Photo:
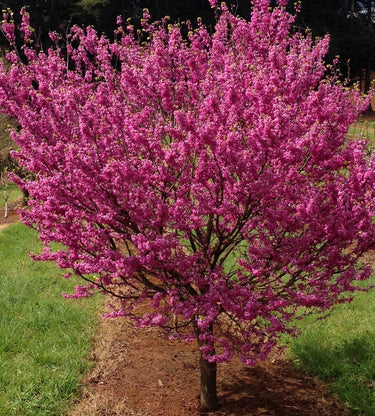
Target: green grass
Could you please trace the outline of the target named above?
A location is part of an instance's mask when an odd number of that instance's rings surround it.
[[[87,356],[97,320],[99,299],[81,300],[65,300],[60,293],[72,291],[75,282],[63,279],[60,271],[52,264],[32,261],[28,256],[29,250],[37,251],[41,248],[34,232],[19,223],[0,232],[0,416],[26,416],[61,415],[67,407],[78,388],[82,375],[90,366]]]
[[[355,138],[359,138],[363,136],[368,139],[369,142],[373,145],[375,145],[375,121],[360,121],[351,125],[350,129],[349,130],[349,136]]]
[[[333,392],[337,394],[342,403],[348,407],[353,415],[370,416],[375,416],[375,292],[371,291],[367,293],[357,293],[352,303],[335,307],[329,317],[323,320],[318,320],[316,316],[307,318],[300,323],[302,336],[288,341],[290,355],[297,364],[310,373],[327,382]]]

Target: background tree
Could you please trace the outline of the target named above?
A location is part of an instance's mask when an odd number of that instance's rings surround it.
[[[331,75],[323,60],[329,46],[327,37],[317,42],[291,30],[296,18],[287,12],[285,0],[272,9],[268,0],[255,0],[250,22],[234,16],[222,5],[214,34],[198,23],[196,30],[189,26],[147,23],[148,15],[144,15],[142,35],[126,23],[118,29],[116,42],[98,36],[93,28],[72,28],[63,54],[57,34],[50,35],[56,46],[45,53],[31,49],[28,15],[24,13],[20,29],[25,39],[24,53],[29,65],[22,63],[15,52],[8,54],[12,68],[0,71],[0,105],[4,111],[17,119],[22,130],[12,135],[21,150],[16,154],[21,165],[36,176],[15,181],[32,196],[29,209],[21,212],[22,221],[37,230],[45,248],[36,259],[54,261],[62,268],[83,278],[88,284],[76,288],[75,298],[103,292],[117,299],[109,316],[129,316],[139,327],[160,326],[169,336],[197,342],[200,352],[200,407],[211,410],[217,407],[216,365],[238,355],[248,366],[267,356],[283,333],[294,333],[294,317],[313,310],[324,311],[350,298],[350,293],[358,289],[357,281],[367,279],[371,271],[359,260],[363,252],[375,245],[374,212],[375,182],[374,159],[367,156],[365,143],[346,140],[347,129],[369,102],[358,93],[339,84],[334,66]],[[2,28],[13,45],[15,25],[4,18]]]
[[[3,185],[7,185],[10,181],[9,177],[9,173],[12,172],[19,176],[24,178],[32,173],[21,168],[15,159],[11,155],[11,153],[16,147],[14,143],[11,139],[9,133],[10,128],[14,129],[18,129],[17,123],[12,119],[4,114],[0,114],[0,125],[3,127],[0,131],[0,181]],[[24,190],[23,200],[23,204],[26,205],[27,203],[28,195],[26,190]],[[9,195],[9,190],[5,189],[4,196]]]
[[[151,20],[159,20],[169,15],[171,22],[191,20],[194,24],[199,16],[208,25],[214,25],[214,14],[207,0],[192,0],[188,2],[183,0],[61,0],[0,0],[0,5],[3,9],[10,8],[17,15],[22,7],[26,7],[31,16],[32,27],[39,33],[46,34],[50,31],[64,31],[69,23],[81,25],[93,25],[99,33],[103,32],[111,37],[115,27],[116,17],[120,15],[132,18],[132,24],[138,24],[142,18],[144,8],[149,9]],[[237,0],[227,2],[234,5],[234,12],[248,18],[250,11],[250,5],[248,0]]]
[[[332,0],[328,1],[314,0],[302,0],[302,10],[298,20],[298,25],[302,28],[309,27],[315,36],[325,36],[328,32],[331,36],[331,45],[329,54],[332,59],[335,55],[339,55],[342,63],[341,69],[344,76],[348,75],[361,81],[363,91],[368,92],[371,85],[372,72],[375,71],[375,64],[374,60],[375,52],[374,26],[375,18],[375,10],[374,3],[369,0],[358,1],[350,0]]]
[[[20,14],[19,13],[22,7],[26,8],[30,14],[33,28],[35,31],[36,40],[45,42],[49,31],[56,31],[64,32],[70,24],[74,9],[75,0],[0,0],[0,5],[3,10],[10,9],[13,11],[15,19],[19,19]]]
[[[364,72],[364,83],[363,88],[366,93],[370,90],[372,78],[372,73],[375,69],[375,35],[374,31],[375,15],[375,3],[370,0],[365,0],[360,2],[356,1],[349,2],[351,5],[350,12],[348,9],[348,16],[350,25],[352,30],[357,32],[357,37],[354,38],[362,42],[357,47],[361,54],[361,59],[357,59],[363,64],[359,75],[362,80],[362,75]]]
[[[9,186],[11,182],[8,175],[7,169],[5,169],[0,171],[0,198],[4,203],[4,218],[8,218],[8,204],[10,197],[10,188]]]

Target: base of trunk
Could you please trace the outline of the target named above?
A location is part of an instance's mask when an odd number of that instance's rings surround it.
[[[200,359],[200,391],[199,410],[203,412],[206,411],[213,411],[218,409],[218,403],[216,385],[217,366],[216,363],[211,363],[204,359],[201,354]]]

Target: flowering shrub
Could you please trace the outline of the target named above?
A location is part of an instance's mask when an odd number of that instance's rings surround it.
[[[36,175],[30,180],[13,179],[32,196],[28,209],[20,211],[23,222],[38,231],[45,248],[37,259],[55,261],[60,267],[85,279],[87,284],[76,289],[75,298],[103,291],[121,301],[107,316],[129,316],[141,327],[159,326],[188,341],[197,339],[200,348],[203,386],[215,383],[205,381],[206,369],[215,374],[215,363],[230,360],[236,352],[245,364],[251,365],[266,357],[283,333],[293,331],[293,317],[311,309],[325,310],[350,297],[360,280],[368,279],[370,270],[358,261],[362,253],[374,245],[374,160],[366,156],[366,142],[345,140],[348,127],[366,107],[367,101],[357,91],[343,87],[323,60],[328,48],[329,37],[319,40],[290,31],[295,18],[287,12],[285,0],[272,10],[268,0],[254,0],[250,22],[236,17],[223,5],[213,35],[200,23],[196,30],[187,25],[184,37],[180,26],[163,22],[151,25],[146,12],[141,34],[126,25],[119,27],[114,43],[91,28],[72,27],[66,43],[54,33],[50,35],[56,46],[45,52],[31,48],[27,13],[20,29],[26,41],[22,51],[29,61],[25,66],[14,51],[8,54],[12,67],[0,72],[0,105],[4,112],[16,117],[23,129],[12,137],[21,150],[16,154],[21,165]],[[215,408],[216,390],[208,388],[209,394],[201,393],[201,406]],[[14,36],[14,24],[6,20],[2,26],[12,43]],[[55,251],[49,243],[61,243]]]

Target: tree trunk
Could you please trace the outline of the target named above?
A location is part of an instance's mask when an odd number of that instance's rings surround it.
[[[29,192],[26,190],[22,190],[23,194],[23,197],[22,206],[27,206],[28,204],[29,196]]]
[[[204,358],[200,351],[200,395],[199,406],[201,411],[213,411],[218,408],[217,389],[216,383],[217,371],[217,366],[216,362],[211,363]],[[199,347],[204,346],[204,341],[200,340],[199,337],[200,332],[197,328],[196,333]],[[215,350],[213,350],[212,355],[215,355]]]
[[[371,57],[368,57],[367,68],[366,67],[365,78],[364,92],[366,95],[369,91],[371,87],[371,83],[372,79],[371,77],[372,73],[372,66]]]

